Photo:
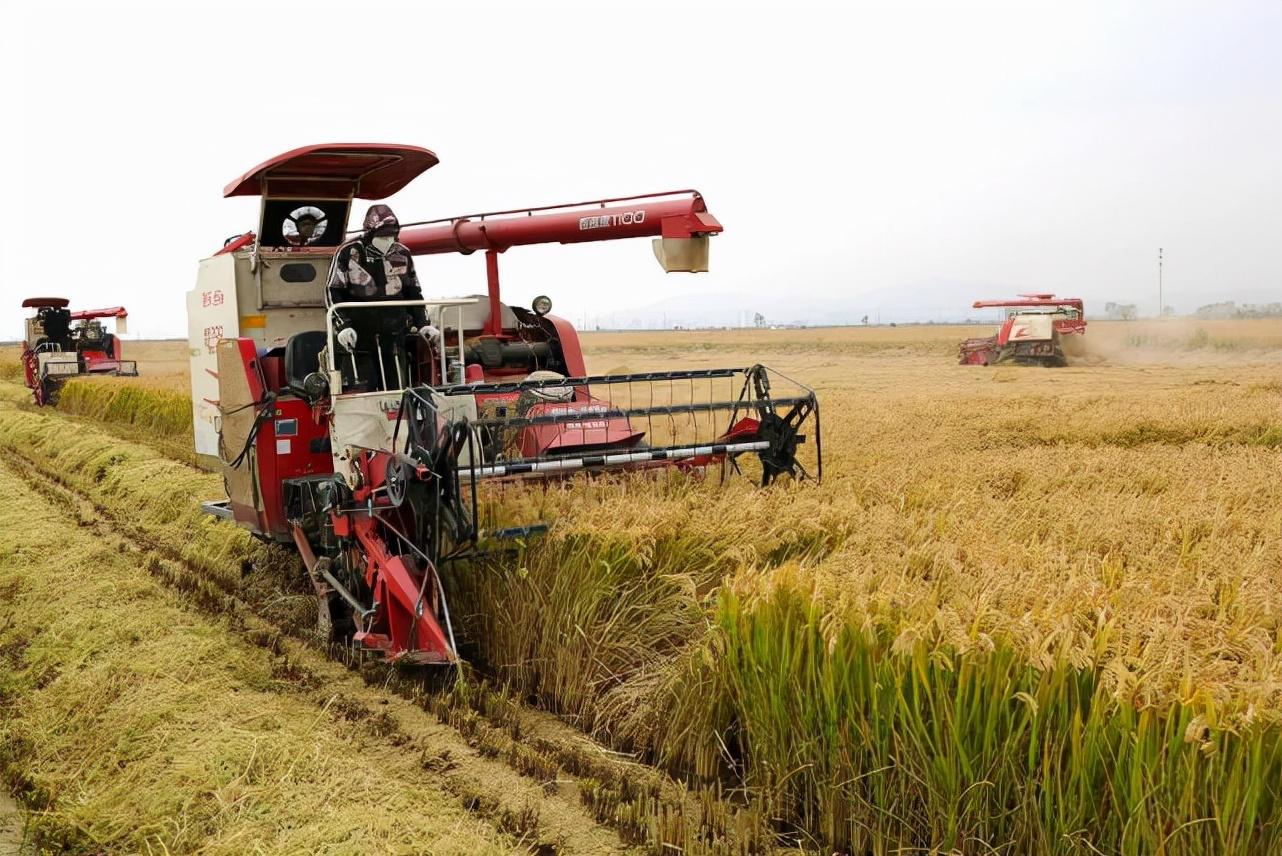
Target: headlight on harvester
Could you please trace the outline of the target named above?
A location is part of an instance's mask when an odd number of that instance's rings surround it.
[[[551,312],[552,306],[552,302],[549,296],[542,295],[535,298],[532,302],[532,308],[535,313],[540,316],[544,316]]]

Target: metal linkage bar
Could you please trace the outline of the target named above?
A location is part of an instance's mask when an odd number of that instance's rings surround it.
[[[596,406],[589,405],[578,410],[554,414],[545,414],[529,417],[504,417],[478,418],[470,423],[482,427],[496,427],[515,428],[531,426],[582,422],[593,420],[688,413],[745,410],[752,408],[738,401],[717,402],[664,405],[630,408],[612,408],[604,405]],[[807,403],[815,400],[813,395],[795,397],[771,398],[770,402],[777,406]]]
[[[479,383],[436,388],[432,390],[437,394],[449,396],[462,395],[514,393],[530,389],[592,385],[617,385],[634,382],[669,380],[690,380],[728,378],[747,373],[744,368],[729,369],[704,369],[610,375],[601,375],[559,378],[546,380]]]
[[[734,454],[767,449],[770,444],[765,441],[715,444],[619,453],[588,454],[519,463],[499,464],[473,467],[476,479],[487,479],[518,475],[538,475],[576,471],[591,468],[604,468],[619,467],[659,461],[676,461],[704,456]]]

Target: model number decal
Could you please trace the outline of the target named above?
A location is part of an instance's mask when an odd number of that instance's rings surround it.
[[[644,222],[646,213],[644,209],[635,211],[604,215],[584,217],[579,219],[579,227],[580,231],[624,225],[640,224]]]

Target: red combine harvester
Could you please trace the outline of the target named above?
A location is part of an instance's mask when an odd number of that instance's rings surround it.
[[[327,304],[327,278],[354,199],[385,199],[439,161],[425,148],[378,144],[336,144],[303,147],[266,161],[226,187],[224,196],[261,196],[259,231],[229,238],[221,251],[201,262],[196,288],[188,296],[196,452],[221,465],[229,498],[204,507],[266,538],[297,547],[318,597],[321,628],[359,648],[413,663],[453,663],[458,657],[440,570],[446,563],[476,555],[488,544],[536,533],[543,527],[482,528],[476,498],[486,485],[612,471],[671,467],[697,474],[744,475],[761,484],[821,474],[818,405],[813,391],[761,366],[589,376],[575,328],[539,296],[529,310],[505,303],[500,294],[498,256],[514,246],[649,237],[665,271],[706,271],[710,236],[723,231],[697,192],[687,191],[453,217],[402,226],[398,240],[415,255],[485,253],[486,294],[453,298]],[[397,336],[409,359],[358,365],[355,350],[337,335],[334,315],[422,306],[428,324]]]
[[[32,390],[36,405],[56,404],[61,385],[67,378],[82,374],[137,375],[136,362],[121,360],[121,343],[117,335],[126,331],[127,311],[122,307],[71,312],[68,308],[69,302],[66,298],[34,297],[23,301],[22,308],[36,308],[36,314],[27,319],[22,359],[26,384]],[[115,334],[107,332],[99,319],[115,318]]]
[[[959,363],[965,365],[992,365],[1002,363],[1056,367],[1068,365],[1061,336],[1085,334],[1086,325],[1082,300],[1078,298],[1055,298],[1051,293],[1020,294],[1015,300],[975,300],[973,308],[1003,308],[1007,310],[1005,319],[994,336],[968,339],[961,345]]]

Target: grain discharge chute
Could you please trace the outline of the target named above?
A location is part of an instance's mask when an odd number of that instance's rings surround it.
[[[259,230],[230,238],[216,255],[202,261],[196,287],[188,296],[196,452],[222,469],[229,498],[204,506],[261,536],[297,547],[318,596],[321,623],[335,638],[400,661],[450,664],[458,659],[440,567],[487,544],[533,531],[485,529],[478,519],[477,496],[487,485],[625,470],[672,468],[698,478],[748,478],[759,484],[821,476],[818,402],[812,390],[762,366],[589,375],[576,329],[541,295],[528,310],[502,301],[498,257],[515,246],[649,237],[664,271],[707,271],[709,238],[723,230],[695,190],[467,215],[400,226],[397,242],[415,256],[485,253],[486,292],[473,296],[348,302],[325,300],[354,199],[385,199],[438,161],[433,152],[413,146],[338,144],[300,148],[267,161],[227,186],[225,196],[261,196]],[[339,321],[359,313],[401,308],[421,320],[367,361],[358,360],[354,334]]]

